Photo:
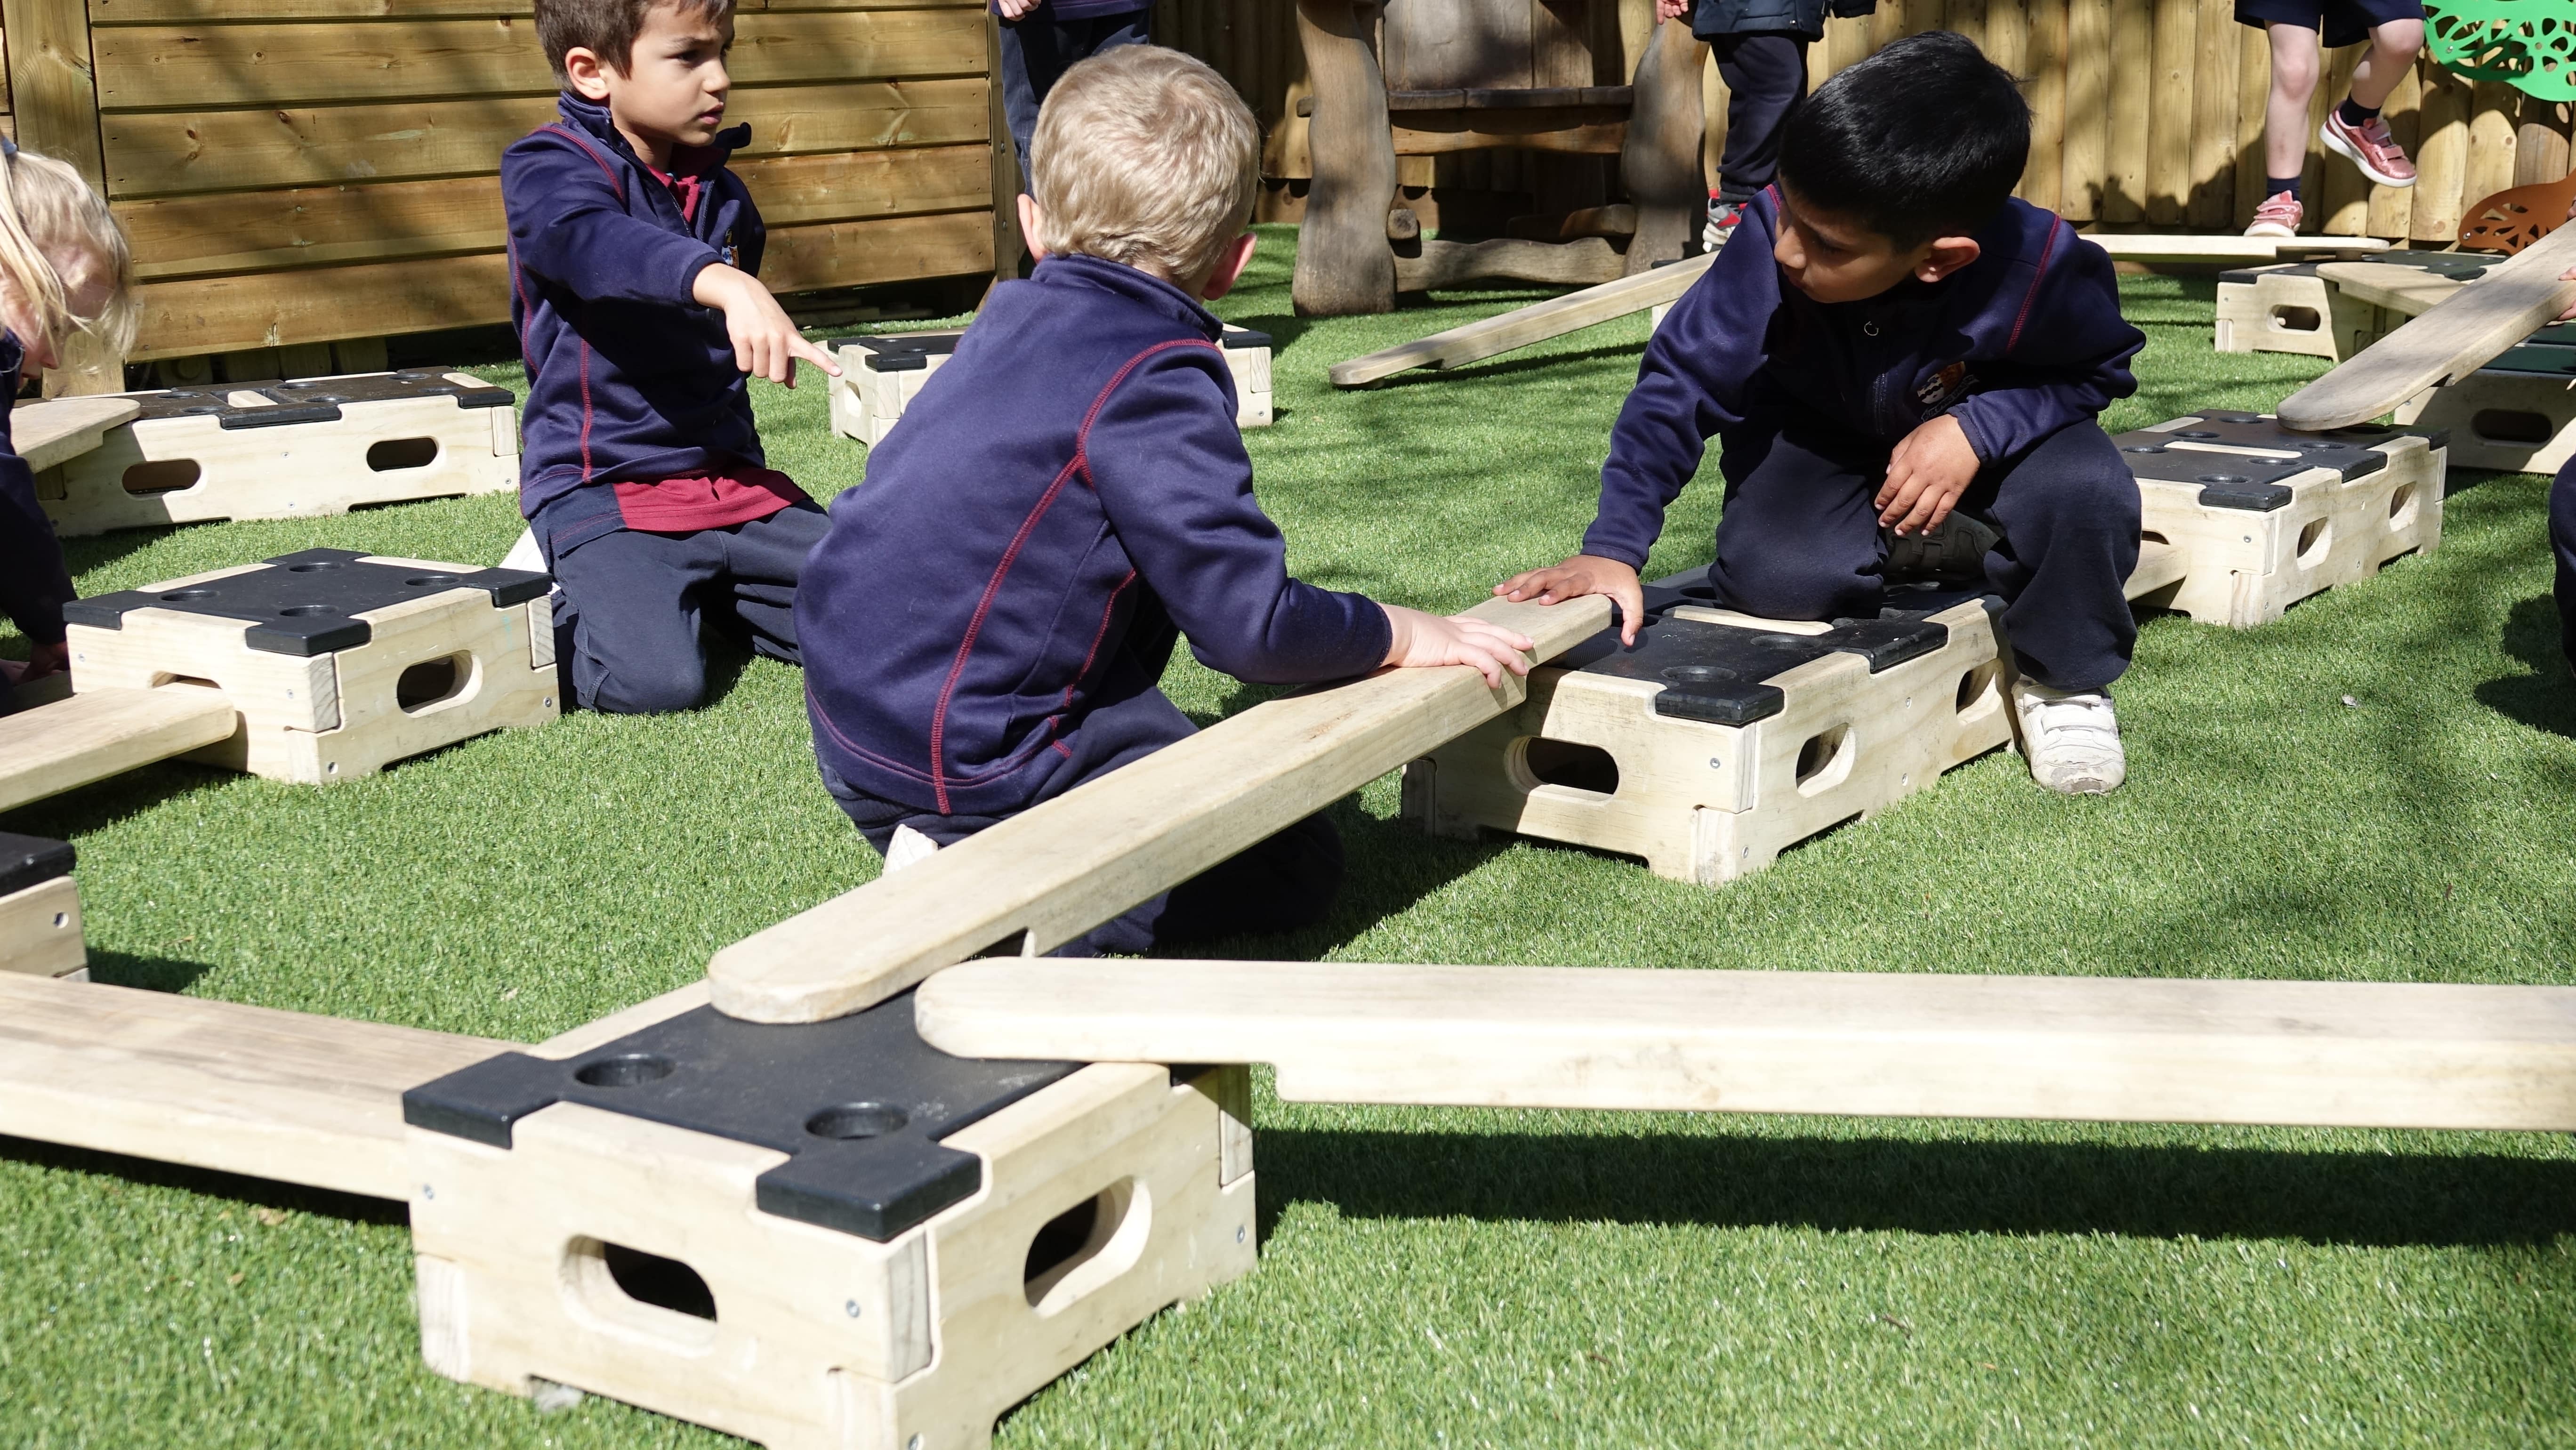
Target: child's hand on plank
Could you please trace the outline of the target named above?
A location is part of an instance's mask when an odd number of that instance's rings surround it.
[[[1616,559],[1578,554],[1553,567],[1526,571],[1494,587],[1494,594],[1516,603],[1531,600],[1547,606],[1594,593],[1611,598],[1618,607],[1623,644],[1633,645],[1644,615],[1642,585],[1636,569]]]
[[[795,361],[800,358],[836,377],[843,371],[829,355],[806,340],[769,291],[750,274],[720,262],[700,270],[693,286],[693,299],[724,314],[737,365],[743,372],[793,388]]]
[[[1473,666],[1483,674],[1489,686],[1500,687],[1505,672],[1524,676],[1530,667],[1524,653],[1535,648],[1534,640],[1472,615],[1439,616],[1401,606],[1381,605],[1389,620],[1392,638],[1384,664],[1401,667]]]
[[[1927,420],[1898,443],[1890,457],[1884,482],[1872,505],[1880,510],[1879,522],[1901,536],[1940,526],[1983,465],[1955,417],[1945,414]]]

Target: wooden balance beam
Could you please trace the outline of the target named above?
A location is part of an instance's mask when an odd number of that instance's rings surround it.
[[[870,1007],[939,970],[1007,942],[1016,950],[1040,954],[1198,873],[1522,702],[1526,687],[1520,678],[1490,689],[1473,668],[1397,669],[1264,703],[1030,811],[721,950],[709,964],[714,1004],[728,1015],[765,1022],[815,1022]],[[1593,596],[1551,607],[1489,600],[1469,612],[1532,637],[1542,663],[1609,625],[1609,601]]]
[[[222,690],[208,686],[173,683],[149,689],[113,689],[74,694],[37,709],[0,717],[0,812],[233,738],[241,716]]]
[[[2435,302],[2348,361],[2283,400],[2277,414],[2289,427],[2316,432],[2368,422],[2391,412],[2428,389],[2466,377],[2576,304],[2576,282],[2559,281],[2560,275],[2576,265],[2576,227],[2563,228]]]
[[[2101,247],[2113,260],[2152,264],[2248,266],[2284,260],[2363,256],[2392,248],[2390,242],[2372,237],[2308,236],[2285,238],[2213,235],[2082,233],[2083,239]]]
[[[31,471],[39,473],[99,448],[109,432],[135,418],[142,405],[131,397],[111,395],[53,399],[19,404],[10,413],[11,438]]]
[[[920,1035],[954,1055],[1113,1061],[1273,1064],[1285,1100],[1558,1109],[1612,1109],[2554,1131],[2576,1130],[2576,987],[1127,960],[1081,962],[992,960],[949,967],[916,994]]]
[[[1333,365],[1327,375],[1335,388],[1355,388],[1416,367],[1443,369],[1461,366],[1676,300],[1705,273],[1716,257],[1712,253],[1661,266]]]

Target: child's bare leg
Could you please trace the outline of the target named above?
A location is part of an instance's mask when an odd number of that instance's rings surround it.
[[[2271,87],[2267,104],[2265,131],[2266,175],[2271,179],[2298,178],[2303,171],[2308,143],[2308,112],[2320,74],[2320,38],[2316,30],[2288,24],[2273,24],[2267,27],[2271,45]]]
[[[2372,45],[2355,67],[2350,93],[2352,100],[2361,110],[2379,111],[2403,75],[2412,66],[2423,46],[2424,28],[2420,20],[2407,19],[2387,22],[2371,30]]]

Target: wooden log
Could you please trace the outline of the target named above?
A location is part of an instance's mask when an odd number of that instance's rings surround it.
[[[1716,254],[1704,255],[1598,285],[1333,365],[1327,373],[1335,388],[1354,388],[1415,367],[1452,368],[1507,352],[1677,299],[1710,267]]]
[[[1152,1062],[1273,1063],[1282,1100],[1561,1109],[1616,1109],[2550,1131],[2576,1130],[2576,987],[2518,986],[1128,960],[965,963],[925,984],[915,1006],[924,1040],[956,1055]]]
[[[1493,689],[1471,668],[1392,670],[1259,705],[947,849],[721,950],[709,965],[715,1006],[737,1017],[778,1022],[821,1020],[865,1008],[952,964],[1011,939],[1029,952],[1045,952],[1273,834],[1359,786],[1519,704],[1526,690],[1519,678]],[[1469,612],[1534,638],[1533,661],[1549,659],[1608,625],[1608,601],[1592,597],[1547,607],[1490,600]]]
[[[2466,287],[2284,400],[2277,413],[2285,424],[2303,430],[2323,430],[2366,422],[2388,413],[2428,388],[2463,378],[2576,304],[2576,283],[2558,279],[2576,263],[2576,227],[2561,228],[2509,260],[2489,269],[2474,287]]]
[[[0,812],[232,738],[239,726],[239,714],[222,691],[204,686],[174,683],[150,689],[107,689],[81,692],[49,705],[0,718]]]
[[[109,431],[133,418],[141,408],[134,399],[110,395],[19,403],[10,414],[10,426],[17,451],[32,472],[40,473],[99,447]]]
[[[1698,224],[1706,194],[1700,163],[1703,122],[1699,81],[1709,48],[1693,38],[1686,24],[1666,23],[1657,26],[1655,41],[1635,74],[1634,102],[1620,159],[1620,179],[1638,208],[1637,227],[1626,254],[1625,269],[1631,276],[1646,272],[1654,263],[1682,257]]]
[[[508,1049],[494,1041],[92,984],[0,973],[0,1134],[397,1200],[410,1197],[400,1092]]]
[[[1383,84],[1369,39],[1376,7],[1355,0],[1297,0],[1298,30],[1316,106],[1309,130],[1314,174],[1300,231],[1292,282],[1294,308],[1301,316],[1342,316],[1392,311],[1396,291],[1395,260],[1385,238],[1385,215],[1396,194],[1396,165]]]

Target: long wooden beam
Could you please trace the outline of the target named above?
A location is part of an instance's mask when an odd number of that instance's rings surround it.
[[[1282,1099],[1355,1103],[2576,1131],[2576,987],[1123,960],[990,961],[955,966],[926,982],[915,1000],[920,1033],[935,1046],[963,1056],[1118,1061],[1275,1064]]]
[[[2234,235],[2083,233],[2084,239],[2102,247],[2114,260],[2153,263],[2239,266],[2264,264],[2278,260],[2328,256],[2357,257],[2391,249],[2390,241],[2358,236],[2245,237]]]
[[[209,686],[171,683],[150,689],[106,689],[77,693],[38,708],[0,718],[0,812],[230,738],[239,726],[239,716],[222,691]]]
[[[62,398],[20,403],[11,412],[10,422],[13,444],[32,471],[40,472],[101,446],[106,433],[137,416],[141,404],[128,396],[106,395]]]
[[[732,1016],[775,1023],[823,1020],[866,1008],[953,964],[1005,943],[1032,954],[1045,952],[1260,841],[1338,798],[1519,704],[1526,688],[1516,677],[1497,690],[1465,667],[1383,670],[1364,679],[1264,703],[984,832],[725,948],[709,964],[714,1004]],[[1534,638],[1534,660],[1550,659],[1608,625],[1610,604],[1595,596],[1551,607],[1489,600],[1470,612]]]
[[[1327,377],[1336,388],[1354,388],[1415,367],[1454,368],[1675,300],[1709,269],[1715,254],[1706,254],[1603,283],[1330,366]]]
[[[510,1048],[509,1043],[93,984],[0,974],[0,1134],[398,1200],[409,1198],[400,1093]]]
[[[2576,283],[2558,279],[2576,264],[2576,227],[2562,227],[2516,256],[2496,266],[2284,400],[2277,411],[2284,425],[2315,432],[2368,422],[2390,412],[2427,389],[2467,376],[2576,304]]]

